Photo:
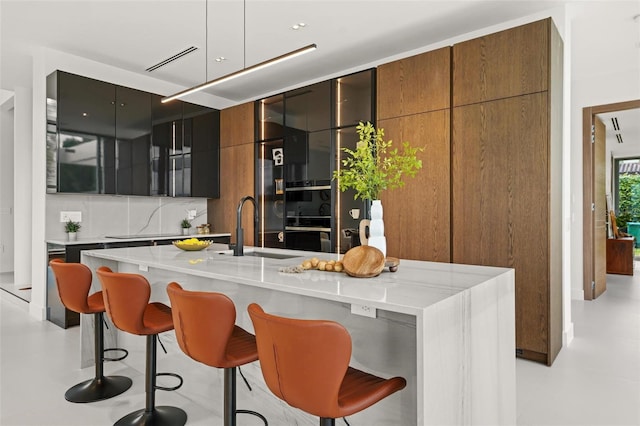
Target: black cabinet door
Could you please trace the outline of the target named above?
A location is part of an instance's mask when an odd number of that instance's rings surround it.
[[[176,196],[176,178],[175,174],[176,168],[181,172],[177,179],[180,185],[179,193],[181,194],[182,176],[182,117],[183,103],[179,101],[174,101],[163,104],[159,95],[152,95],[152,125],[151,156],[152,165],[151,170],[151,195]]]
[[[115,194],[115,85],[88,78],[58,71],[57,76],[58,95],[57,110],[58,138],[58,192]]]
[[[151,94],[133,89],[117,86],[116,91],[116,147],[117,193],[123,195],[150,195],[151,191]]]
[[[210,111],[185,120],[185,140],[187,134],[186,129],[190,127],[191,147],[191,155],[190,196],[196,197],[219,198],[219,141],[220,115],[218,110]]]

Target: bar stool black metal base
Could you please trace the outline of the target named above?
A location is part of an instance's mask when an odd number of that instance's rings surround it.
[[[252,415],[261,419],[263,422],[265,426],[268,426],[268,422],[266,418],[263,415],[258,412],[250,410],[239,409],[235,411],[235,413],[240,414],[247,414]]]
[[[182,426],[186,424],[187,416],[186,412],[179,408],[168,406],[159,406],[150,411],[143,409],[133,412],[123,417],[114,424],[114,426]]]
[[[110,398],[118,395],[129,389],[132,385],[132,379],[122,376],[105,376],[99,379],[94,378],[78,384],[67,390],[65,394],[65,399],[70,402],[79,403],[86,403],[98,401]]]

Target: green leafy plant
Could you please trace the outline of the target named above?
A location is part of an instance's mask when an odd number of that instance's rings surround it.
[[[191,228],[191,224],[189,220],[187,219],[183,219],[181,222],[181,228],[185,228],[186,229]]]
[[[378,200],[382,190],[392,189],[404,186],[403,175],[414,177],[418,170],[422,168],[422,161],[418,159],[416,155],[418,151],[422,152],[425,148],[412,148],[407,141],[402,144],[402,153],[396,148],[392,148],[392,140],[384,141],[384,129],[375,129],[371,123],[360,122],[356,129],[359,135],[359,139],[355,151],[348,148],[341,149],[350,156],[341,161],[344,167],[339,170],[334,171],[333,178],[338,180],[339,188],[343,192],[352,187],[355,191],[354,199],[371,200]]]
[[[65,224],[65,232],[68,233],[78,232],[78,231],[81,227],[81,226],[79,222],[75,222],[71,220],[68,220]]]

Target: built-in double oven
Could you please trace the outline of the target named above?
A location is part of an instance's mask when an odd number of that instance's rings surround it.
[[[286,210],[285,231],[285,248],[327,252],[332,252],[331,233],[332,229],[332,200],[331,193],[332,189],[330,180],[313,180],[311,181],[300,181],[288,182],[285,191],[285,206]]]

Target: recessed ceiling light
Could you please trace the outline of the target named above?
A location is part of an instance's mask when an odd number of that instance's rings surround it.
[[[88,115],[88,113],[87,112],[83,112],[82,115],[83,117],[87,117]]]
[[[296,30],[302,29],[302,28],[306,27],[306,24],[302,22],[295,24],[291,26],[291,29]]]
[[[218,62],[222,62],[228,59],[222,56],[219,57],[215,58],[215,61]]]

